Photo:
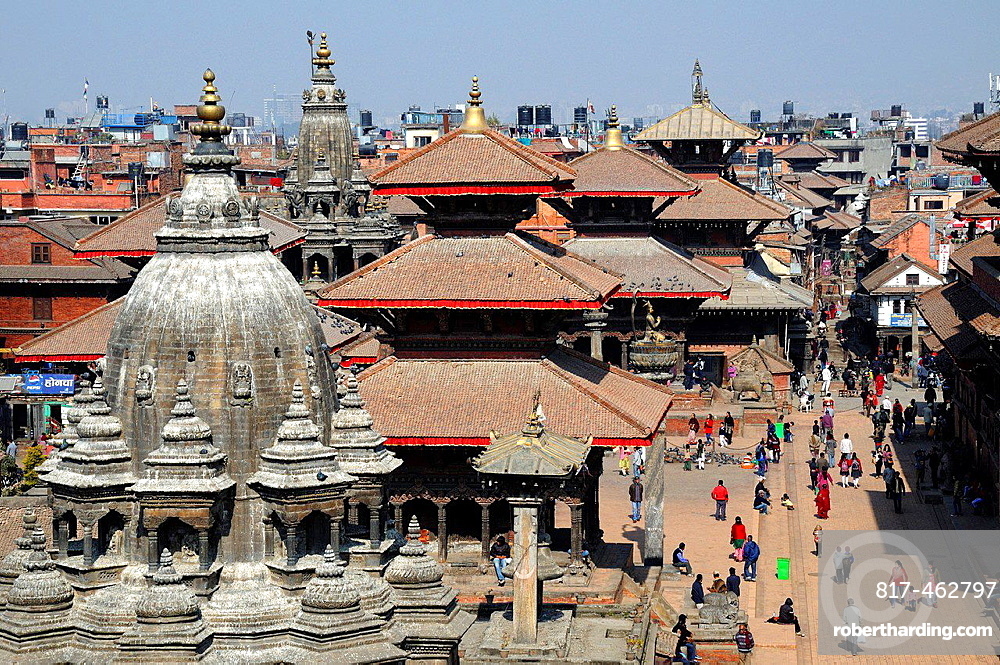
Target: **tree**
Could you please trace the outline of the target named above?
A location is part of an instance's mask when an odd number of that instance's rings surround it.
[[[24,472],[22,484],[23,489],[26,490],[37,484],[39,478],[36,468],[46,460],[46,456],[38,445],[32,445],[26,452],[23,460],[24,468]]]
[[[500,127],[501,122],[498,116],[495,113],[490,115],[487,119],[487,125],[492,128]]]

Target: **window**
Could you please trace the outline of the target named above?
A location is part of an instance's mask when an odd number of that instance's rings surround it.
[[[26,178],[27,176],[26,172],[22,169],[6,168],[0,168],[0,180],[20,180]]]
[[[37,321],[52,321],[52,298],[46,297],[41,298],[33,298],[33,319]]]
[[[915,274],[905,274],[905,286],[919,286],[919,274],[913,273]]]
[[[848,152],[849,158],[848,156],[849,161],[855,163],[860,161],[860,151],[856,150],[853,150]]]
[[[944,202],[941,200],[924,200],[923,203],[923,210],[943,210],[944,206]]]
[[[911,145],[898,145],[899,153],[900,158],[911,158]]]
[[[431,142],[431,138],[428,136],[415,136],[413,143],[416,148],[422,147],[427,145]]]
[[[892,308],[894,314],[899,314],[903,313],[903,301],[898,299],[892,301]]]
[[[929,146],[923,145],[921,146],[916,146],[916,156],[919,158],[925,158],[929,157]]]
[[[51,245],[48,243],[32,243],[31,247],[32,253],[31,263],[35,264],[47,264],[51,263]]]

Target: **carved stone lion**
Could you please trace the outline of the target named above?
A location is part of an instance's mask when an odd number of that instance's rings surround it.
[[[148,406],[152,404],[155,391],[155,368],[150,365],[143,365],[138,368],[136,377],[135,396],[136,402],[141,406]]]
[[[737,621],[739,613],[739,597],[728,591],[724,593],[709,593],[705,595],[705,603],[699,611],[699,624],[703,626],[708,625],[721,625],[734,626]]]

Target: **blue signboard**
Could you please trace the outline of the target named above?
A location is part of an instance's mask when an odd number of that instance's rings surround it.
[[[890,327],[911,327],[911,313],[892,313],[890,316]],[[918,327],[927,327],[922,317],[918,316],[917,321]]]
[[[23,384],[21,388],[24,393],[39,395],[73,395],[75,375],[69,374],[47,374],[29,373],[23,375]]]

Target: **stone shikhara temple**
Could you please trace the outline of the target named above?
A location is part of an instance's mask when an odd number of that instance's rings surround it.
[[[373,428],[353,378],[343,381],[341,402],[318,318],[296,281],[268,249],[267,232],[259,226],[257,201],[238,192],[230,170],[239,160],[221,142],[229,131],[212,72],[208,71],[194,132],[201,142],[184,160],[192,176],[181,194],[167,201],[168,220],[157,234],[157,253],[139,274],[120,311],[109,341],[106,373],[76,398],[64,435],[68,447],[52,456],[41,471],[52,497],[54,542],[49,544],[32,511],[24,514],[24,534],[0,565],[0,654],[5,662],[227,662],[456,663],[458,643],[474,618],[456,606],[456,593],[442,584],[443,569],[416,540],[419,526],[411,524],[409,545],[396,532],[384,533],[386,475],[401,464]]]

